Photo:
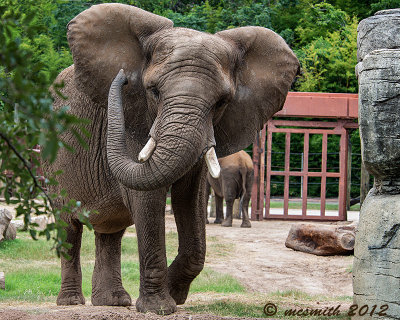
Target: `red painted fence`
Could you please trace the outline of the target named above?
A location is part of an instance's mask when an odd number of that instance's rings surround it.
[[[253,160],[255,168],[255,176],[252,193],[252,207],[251,216],[252,220],[271,219],[275,218],[284,219],[317,220],[346,220],[347,181],[348,145],[349,138],[347,129],[354,129],[359,126],[355,121],[358,116],[358,94],[310,93],[290,92],[282,110],[276,114],[274,118],[269,121],[257,137],[253,147]],[[271,171],[271,146],[273,133],[285,133],[285,166],[283,171]],[[326,179],[331,177],[339,178],[339,206],[338,215],[325,215],[326,195]],[[320,203],[321,203],[320,215],[310,214],[307,210],[307,201],[308,177],[321,177]],[[284,176],[283,214],[273,214],[270,209],[271,187],[271,176]],[[317,134],[322,135],[322,164],[320,172],[310,171],[308,167],[309,151],[309,140],[310,134]],[[289,213],[289,179],[294,176],[302,177],[302,206],[301,215]],[[290,169],[290,154],[291,134],[300,134],[304,135],[303,167],[301,171],[295,171]],[[327,147],[328,135],[340,135],[340,163],[338,172],[327,172]],[[331,118],[330,122],[320,121],[280,120],[279,117],[314,118]]]

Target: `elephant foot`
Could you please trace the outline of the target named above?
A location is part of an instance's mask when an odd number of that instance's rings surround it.
[[[251,228],[251,224],[249,220],[244,220],[246,221],[242,221],[241,228]]]
[[[69,292],[64,291],[60,291],[59,295],[58,293],[57,302],[56,300],[57,305],[74,305],[85,304],[85,299],[82,292],[80,291],[73,291],[75,292],[67,291]]]
[[[180,285],[170,285],[169,287],[169,291],[172,298],[173,298],[177,305],[181,305],[184,304],[187,298],[189,292],[190,284],[186,285],[182,284]]]
[[[214,222],[214,224],[221,224],[222,223],[222,219],[215,219]]]
[[[150,312],[155,313],[159,315],[167,315],[176,312],[177,308],[176,309],[176,304],[173,298],[167,293],[161,293],[159,294],[154,294],[148,295],[140,294],[139,298],[136,301],[136,307],[137,311],[143,313]]]
[[[131,298],[129,294],[122,288],[113,291],[109,290],[96,290],[96,293],[93,293],[91,299],[92,305],[97,306],[131,306],[132,304]]]
[[[222,223],[221,225],[224,227],[232,227],[232,219],[225,219]]]

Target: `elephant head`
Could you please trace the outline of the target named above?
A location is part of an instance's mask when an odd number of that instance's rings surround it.
[[[78,87],[100,106],[106,106],[108,89],[110,88],[108,111],[108,135],[107,152],[109,165],[115,177],[127,187],[139,190],[150,190],[171,184],[182,176],[206,153],[213,154],[214,147],[219,158],[239,151],[252,143],[256,133],[273,114],[281,109],[291,84],[299,69],[298,60],[282,38],[271,30],[259,27],[245,27],[219,32],[213,35],[184,28],[174,28],[172,21],[132,6],[117,4],[102,4],[94,6],[78,15],[68,26],[68,38],[75,62],[75,80]],[[127,150],[125,141],[133,135],[127,136],[125,128],[140,112],[146,112],[150,121],[131,131],[139,135],[143,130],[150,138],[139,154],[139,163]]]

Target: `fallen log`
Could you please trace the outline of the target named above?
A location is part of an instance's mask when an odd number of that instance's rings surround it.
[[[356,224],[344,225],[333,225],[311,224],[300,223],[292,226],[285,243],[286,247],[290,248],[295,250],[322,256],[344,254],[350,254],[354,251],[355,234]]]

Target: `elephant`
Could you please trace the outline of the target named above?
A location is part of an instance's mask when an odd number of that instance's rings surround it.
[[[137,311],[169,314],[176,311],[176,306],[185,302],[192,281],[203,269],[205,259],[206,179],[207,169],[218,177],[219,171],[217,159],[239,151],[252,143],[256,133],[273,114],[282,108],[288,91],[299,69],[298,59],[282,38],[272,31],[261,27],[244,27],[211,34],[174,26],[172,21],[130,5],[106,3],[93,6],[82,12],[70,21],[67,28],[67,36],[74,64],[61,72],[54,82],[62,85],[61,94],[54,94],[54,109],[68,104],[70,114],[91,120],[86,129],[90,134],[86,148],[80,145],[73,132],[65,132],[62,139],[75,149],[73,153],[61,148],[56,161],[44,165],[46,172],[64,171],[58,176],[58,186],[51,186],[50,192],[66,191],[68,197],[60,198],[53,205],[60,206],[72,199],[79,200],[82,208],[90,211],[89,220],[95,231],[95,264],[92,279],[92,305],[131,305],[132,301],[121,280],[121,239],[126,228],[135,224],[137,236],[140,268],[140,286],[136,306]],[[73,245],[67,252],[71,259],[61,258],[61,288],[57,298],[57,305],[85,304],[81,282],[80,249],[83,226],[79,219],[79,212],[62,216],[66,224],[67,242]],[[169,187],[179,240],[178,253],[171,265],[167,265],[165,246],[165,211],[166,197]]]
[[[242,222],[241,227],[246,228],[250,228],[251,226],[248,213],[248,207],[251,196],[252,187],[254,175],[253,163],[251,158],[245,151],[241,150],[241,151],[225,157],[218,159],[221,170],[220,177],[215,179],[210,173],[207,174],[208,186],[207,190],[209,191],[211,186],[215,192],[216,218],[214,223],[221,224],[225,227],[231,227],[233,218],[233,204],[235,199],[240,199],[240,204],[242,215]],[[225,199],[226,205],[226,217],[224,221],[223,206],[223,199]]]

